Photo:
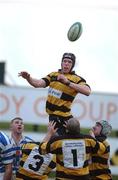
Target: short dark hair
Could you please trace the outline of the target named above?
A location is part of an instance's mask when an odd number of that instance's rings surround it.
[[[16,119],[17,121],[17,119],[22,121],[24,120],[20,117],[16,117],[12,119],[11,122],[12,124]]]

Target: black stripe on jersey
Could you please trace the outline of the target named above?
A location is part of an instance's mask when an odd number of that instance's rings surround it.
[[[111,152],[110,151],[110,146],[107,146],[105,151],[104,154]]]
[[[51,76],[49,74],[50,79],[51,77],[51,82],[56,81],[57,81],[57,76],[53,76],[55,75]]]
[[[91,88],[87,83],[86,86],[88,86],[91,90]]]
[[[93,164],[94,163],[98,163],[106,165],[108,164],[108,159],[106,159],[102,157],[98,156],[100,157],[96,156],[93,156],[92,159]]]
[[[88,154],[92,152],[92,147],[90,146],[86,146],[86,153]]]
[[[22,166],[22,168],[25,162],[21,160],[20,162],[20,166]]]
[[[56,163],[62,165],[60,166],[64,166],[64,163],[57,158],[56,159]]]
[[[82,79],[80,79],[77,84],[82,83],[80,82],[85,82],[86,84],[86,81]]]
[[[44,78],[42,78],[45,82],[46,83],[46,87],[49,86],[50,82],[48,79]]]
[[[48,167],[52,169],[54,169],[56,167],[56,163],[53,161],[51,161]]]
[[[90,171],[90,175],[93,176],[98,176],[102,174],[111,174],[111,173],[110,169],[96,169],[98,170],[94,170]]]
[[[77,175],[79,176],[74,175],[70,175],[65,173],[62,171],[56,171],[56,177],[59,178],[64,178],[74,180],[80,180],[78,179],[85,180],[89,180],[90,179],[89,174],[85,175],[80,175],[82,176]]]
[[[69,95],[65,93],[62,93],[61,99],[64,100],[73,102],[71,101],[73,101],[75,97]]]
[[[16,178],[20,178],[24,180],[39,180],[39,178],[36,178],[32,177],[32,178],[28,176],[26,176],[18,172],[17,171]]]
[[[92,153],[96,154],[98,152],[99,148],[99,145],[96,141],[96,144],[94,148],[92,149]]]
[[[33,149],[22,149],[22,153],[28,155],[29,155],[32,150]]]
[[[83,167],[84,168],[88,166],[88,160],[85,160]]]
[[[60,147],[61,148],[56,148],[56,150],[50,151],[54,154],[62,154],[62,148]]]
[[[59,106],[52,104],[48,102],[46,102],[46,108],[50,110],[51,111],[56,111],[54,110],[65,112],[69,112],[70,110],[71,109],[64,106]]]

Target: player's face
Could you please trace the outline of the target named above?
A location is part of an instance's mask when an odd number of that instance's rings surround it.
[[[62,69],[63,73],[69,73],[71,70],[73,63],[71,59],[65,58],[64,58],[61,65],[62,65]]]
[[[22,133],[24,129],[24,125],[22,120],[17,119],[13,121],[11,125],[11,128],[12,132],[20,134],[22,134]]]
[[[100,135],[102,128],[102,126],[98,123],[96,123],[94,127],[92,129],[95,136],[96,136]]]

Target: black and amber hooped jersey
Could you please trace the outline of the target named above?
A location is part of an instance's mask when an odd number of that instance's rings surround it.
[[[68,179],[79,180],[77,179],[88,180],[89,178],[89,166],[88,162],[90,158],[92,153],[103,154],[105,151],[105,146],[101,143],[97,142],[95,139],[90,136],[80,135],[63,135],[65,136],[56,137],[52,139],[47,143],[42,143],[41,142],[39,152],[40,150],[42,154],[49,153],[56,154],[56,178],[61,180]]]
[[[70,108],[73,101],[78,92],[66,85],[62,83],[57,80],[57,76],[62,73],[59,71],[57,72],[53,72],[48,75],[44,78],[42,79],[46,81],[46,86],[49,86],[47,102],[46,103],[46,110],[48,114],[51,114],[64,117],[67,117],[71,115],[70,112]],[[77,75],[74,73],[70,73],[68,74],[64,74],[70,82],[72,82],[76,84],[87,85],[85,80],[81,77]]]
[[[111,172],[109,168],[109,164],[110,152],[110,146],[107,141],[103,141],[102,143],[104,144],[105,148],[105,153],[103,154],[96,154],[98,153],[93,154],[91,159],[89,167],[90,171],[91,178],[92,180],[97,179],[106,180],[110,180],[112,179]]]
[[[36,180],[40,179],[43,180],[47,180],[48,175],[51,170],[55,168],[56,165],[55,160],[55,156],[51,155],[53,154],[41,155],[39,153],[39,143],[34,143],[34,142],[32,143],[28,143],[23,145],[22,150],[22,157],[20,161],[20,166],[16,176],[16,180]]]

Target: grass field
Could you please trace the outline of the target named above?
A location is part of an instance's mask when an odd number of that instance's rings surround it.
[[[35,125],[29,124],[24,124],[25,126],[25,131],[28,132],[28,131],[33,132],[41,132],[42,133],[47,131],[47,126],[45,125],[39,125],[33,124]],[[8,130],[9,128],[9,123],[7,122],[0,122],[0,129],[3,130],[1,129]],[[118,136],[118,131],[114,131],[112,130],[110,137],[114,137]],[[85,128],[81,128],[81,132],[87,134],[89,133],[89,129]]]

